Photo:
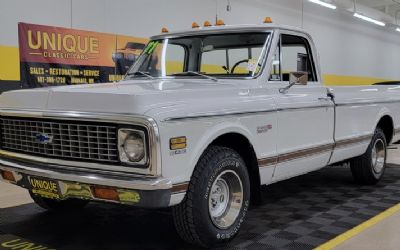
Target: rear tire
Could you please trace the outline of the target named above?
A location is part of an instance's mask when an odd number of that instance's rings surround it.
[[[370,144],[366,152],[362,155],[351,160],[350,165],[353,177],[356,182],[360,184],[369,185],[374,185],[380,181],[385,171],[386,167],[387,148],[387,144],[385,136],[383,132],[380,128],[377,128],[372,139]]]
[[[89,202],[85,200],[76,199],[58,200],[50,199],[42,197],[41,197],[30,192],[31,197],[37,205],[47,210],[55,212],[69,212],[78,210],[84,208]]]
[[[237,152],[229,148],[217,146],[210,146],[203,154],[195,168],[184,200],[178,205],[173,208],[173,216],[176,229],[181,238],[189,243],[204,247],[214,247],[228,242],[237,234],[244,220],[247,213],[250,201],[250,181],[245,163]]]

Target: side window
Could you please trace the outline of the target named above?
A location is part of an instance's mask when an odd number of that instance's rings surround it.
[[[308,81],[310,82],[317,81],[317,78],[315,74],[314,62],[313,61],[310,46],[307,40],[302,37],[290,35],[282,35],[281,38],[280,46],[278,46],[277,50],[273,56],[270,75],[270,81],[289,81],[289,76],[290,72],[308,72]]]
[[[180,73],[184,72],[184,66],[185,56],[186,52],[184,47],[180,45],[170,44],[168,44],[168,48],[166,51],[166,74],[168,75]]]

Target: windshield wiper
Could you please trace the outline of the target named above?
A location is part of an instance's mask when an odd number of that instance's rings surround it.
[[[183,72],[174,74],[174,76],[185,75],[194,75],[203,77],[207,79],[209,79],[216,82],[219,80],[215,77],[213,77],[208,75],[193,71],[185,71],[187,72]]]
[[[127,73],[127,76],[137,76],[139,75],[147,77],[150,79],[154,79],[155,78],[146,72],[138,71],[136,71],[134,72]]]

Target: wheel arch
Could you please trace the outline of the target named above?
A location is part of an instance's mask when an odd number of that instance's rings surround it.
[[[386,139],[388,145],[392,140],[394,135],[394,125],[392,117],[388,114],[384,114],[378,121],[376,127],[378,127],[382,129]]]

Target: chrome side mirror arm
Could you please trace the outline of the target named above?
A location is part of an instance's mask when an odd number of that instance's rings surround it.
[[[289,75],[289,85],[283,88],[280,88],[279,91],[282,94],[286,94],[290,88],[297,84],[303,85],[307,85],[308,79],[308,73],[299,71],[300,72],[291,72]]]
[[[284,94],[286,94],[290,88],[298,83],[298,81],[294,81],[294,82],[289,83],[289,85],[283,88],[281,88],[279,89],[279,93]]]

